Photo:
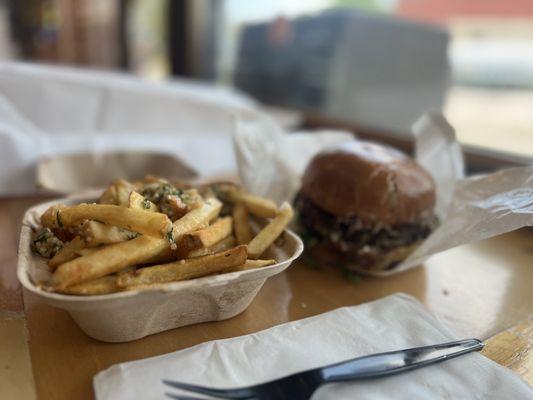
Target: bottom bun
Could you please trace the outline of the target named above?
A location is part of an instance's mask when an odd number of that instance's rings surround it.
[[[351,257],[340,252],[329,242],[323,242],[306,249],[307,255],[320,265],[324,265],[340,267],[346,270],[366,274],[374,272],[390,270],[394,269],[412,253],[424,240],[421,240],[408,245],[396,247],[389,250],[378,255],[373,253],[366,256],[363,254],[358,257]]]

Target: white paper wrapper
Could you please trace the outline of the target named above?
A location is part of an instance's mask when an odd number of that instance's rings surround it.
[[[510,169],[484,176],[464,178],[462,153],[453,129],[441,114],[426,114],[414,124],[413,129],[416,141],[416,160],[430,172],[435,181],[437,189],[436,212],[441,222],[439,227],[403,262],[395,268],[387,271],[360,272],[377,276],[388,276],[419,266],[432,255],[460,245],[481,240],[533,224],[533,166]],[[335,143],[356,139],[350,134],[342,132],[322,132],[286,134],[272,121],[258,116],[249,114],[240,116],[237,121],[234,143],[240,177],[248,190],[256,194],[272,198],[279,203],[292,200],[299,189],[301,177],[310,159],[318,152]]]

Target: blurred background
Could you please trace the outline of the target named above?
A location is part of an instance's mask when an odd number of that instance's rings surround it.
[[[233,0],[4,0],[0,2],[0,59],[57,64],[126,72],[155,81],[184,77],[234,87],[263,103],[266,109],[290,127],[338,127],[356,131],[362,136],[384,141],[409,150],[410,142],[409,128],[418,116],[428,110],[442,110],[456,130],[460,141],[465,145],[466,157],[470,170],[482,170],[530,162],[533,155],[533,2],[529,0],[315,0],[275,0],[264,2]]]

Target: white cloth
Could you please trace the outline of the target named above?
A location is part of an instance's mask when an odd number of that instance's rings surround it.
[[[180,351],[156,357],[115,365],[97,374],[93,380],[97,400],[144,399],[163,399],[165,392],[180,393],[163,385],[160,379],[172,379],[189,383],[222,387],[233,387],[260,383],[300,371],[322,366],[368,354],[439,343],[457,339],[454,335],[438,321],[415,299],[402,293],[357,306],[341,308],[321,315],[281,325],[250,335],[208,342]],[[314,394],[313,399],[429,399],[533,399],[533,390],[512,372],[479,354],[475,353],[408,373],[381,379],[329,385],[322,387]]]

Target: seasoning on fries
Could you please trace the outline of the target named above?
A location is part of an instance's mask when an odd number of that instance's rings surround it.
[[[124,290],[146,290],[165,283],[193,279],[208,275],[262,268],[277,263],[271,258],[259,259],[283,232],[293,217],[292,208],[286,202],[280,209],[271,201],[245,192],[233,184],[203,186],[196,189],[184,184],[173,184],[162,179],[151,177],[133,184],[123,180],[113,182],[101,196],[98,204],[56,205],[49,208],[41,217],[41,228],[36,231],[32,246],[35,253],[49,259],[48,265],[53,274],[47,287],[56,292],[79,296],[109,294]],[[264,227],[254,234],[252,228],[259,221]]]

